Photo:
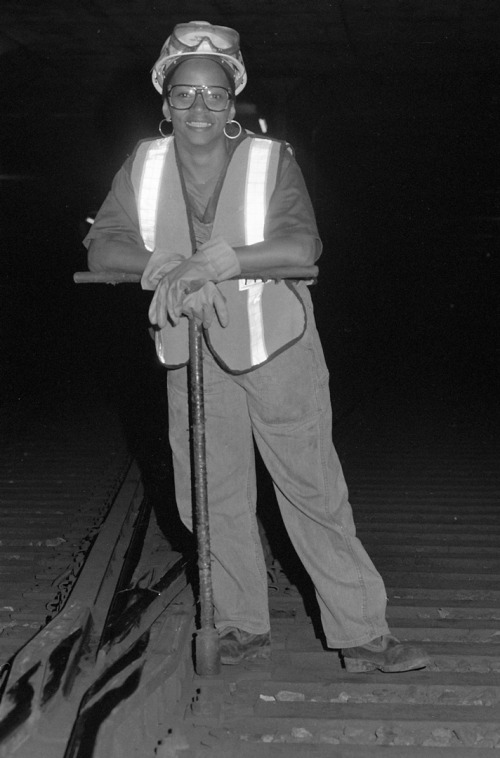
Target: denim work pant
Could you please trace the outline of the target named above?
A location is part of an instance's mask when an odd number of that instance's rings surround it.
[[[270,629],[266,570],[256,517],[256,488],[253,437],[273,480],[279,506],[289,536],[315,587],[327,643],[334,648],[361,645],[389,631],[385,619],[386,595],[383,581],[357,537],[344,478],[331,436],[331,409],[327,370],[311,310],[307,331],[299,342],[262,367],[246,374],[234,376],[222,370],[206,348],[204,354],[204,378],[208,490],[215,619],[219,631],[230,625],[258,635]],[[173,453],[177,504],[184,524],[192,531],[192,506],[189,435],[187,373],[185,368],[168,371],[170,441]]]

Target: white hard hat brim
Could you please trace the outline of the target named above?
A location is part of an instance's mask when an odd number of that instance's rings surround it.
[[[155,64],[152,70],[152,81],[155,88],[162,95],[164,77],[167,70],[181,59],[187,59],[199,57],[203,57],[217,61],[218,59],[223,60],[235,71],[235,94],[239,94],[244,88],[247,82],[246,70],[244,64],[233,56],[218,52],[208,53],[205,51],[192,51],[184,53],[177,53],[161,57]]]

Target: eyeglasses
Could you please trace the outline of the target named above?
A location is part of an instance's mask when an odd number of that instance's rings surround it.
[[[224,87],[220,86],[197,86],[177,84],[168,87],[167,94],[168,103],[172,108],[180,110],[187,110],[194,104],[197,96],[201,94],[204,104],[208,110],[217,112],[224,111],[227,107],[232,95],[230,91]]]

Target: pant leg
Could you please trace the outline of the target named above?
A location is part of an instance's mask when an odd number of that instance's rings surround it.
[[[346,485],[340,463],[332,442],[331,429],[331,408],[327,369],[311,311],[310,324],[302,340],[265,366],[241,378],[248,393],[250,414],[258,447],[273,479],[282,516],[292,542],[315,586],[325,634],[329,646],[337,648],[363,644],[389,631],[385,620],[386,594],[383,581],[357,537]]]
[[[245,390],[217,365],[209,353],[205,350],[203,363],[206,428],[207,480],[215,619],[216,627],[222,629],[228,626],[235,626],[248,632],[258,634],[266,633],[270,627],[267,590],[267,573],[256,518],[256,491],[253,440]],[[168,381],[170,442],[172,448],[177,505],[182,520],[189,530],[193,530],[193,503],[191,483],[187,378],[186,368],[169,372]]]

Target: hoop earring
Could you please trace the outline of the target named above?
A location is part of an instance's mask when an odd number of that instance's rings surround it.
[[[173,132],[173,128],[171,127],[169,132],[168,133],[164,133],[162,129],[163,122],[164,123],[170,124],[172,120],[165,118],[160,122],[158,129],[162,137],[166,137],[170,136]]]
[[[235,120],[234,119],[226,123],[223,130],[225,135],[228,139],[236,139],[240,136],[242,132],[242,128],[240,124]],[[229,124],[233,124],[237,125],[238,129],[237,133],[233,135],[227,133],[226,128]]]

